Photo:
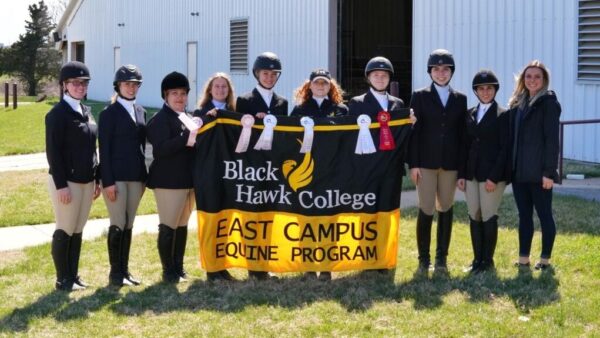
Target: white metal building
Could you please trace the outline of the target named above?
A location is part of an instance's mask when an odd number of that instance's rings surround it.
[[[137,64],[143,70],[144,84],[137,101],[145,105],[160,106],[160,80],[170,71],[176,70],[188,75],[192,85],[189,106],[194,106],[206,78],[216,71],[225,71],[231,74],[238,94],[251,90],[256,83],[250,71],[254,58],[263,51],[274,51],[282,60],[284,70],[275,91],[291,100],[293,92],[315,67],[326,67],[333,73],[351,96],[364,91],[363,68],[369,57],[383,55],[391,59],[394,65],[402,99],[408,103],[411,91],[430,84],[425,65],[429,51],[443,47],[454,53],[458,69],[450,85],[468,94],[470,105],[477,104],[470,85],[473,74],[481,68],[492,68],[502,81],[497,101],[506,106],[514,84],[514,77],[531,59],[541,59],[551,70],[551,88],[556,91],[563,108],[562,120],[599,119],[600,113],[600,0],[270,0],[71,0],[57,30],[57,46],[64,51],[65,60],[82,59],[91,69],[93,80],[89,90],[89,98],[107,100],[112,93],[112,79],[115,68],[127,63]],[[565,127],[564,157],[600,163],[600,124]]]

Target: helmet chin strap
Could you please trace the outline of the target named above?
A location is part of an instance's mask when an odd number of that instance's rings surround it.
[[[387,87],[382,90],[380,90],[376,88],[372,85],[370,81],[369,80],[369,84],[370,88],[371,88],[375,91],[382,94],[384,94],[388,91],[386,91]]]
[[[433,82],[439,86],[442,87],[448,86],[453,76],[453,73],[452,73],[449,80],[445,83],[447,84],[441,84],[437,82],[433,79],[433,75],[432,77],[430,73],[430,77],[432,81]]]
[[[261,82],[259,81],[258,80],[258,85],[263,88],[267,90],[271,90],[273,87],[274,89],[274,87],[276,83],[271,87],[270,88],[263,86]]]
[[[480,103],[485,104],[479,97],[477,94],[476,90],[473,90],[474,93]],[[487,103],[491,103],[494,102],[495,98],[497,94],[494,94],[494,95],[490,101]]]
[[[281,74],[279,71],[277,74],[277,78],[275,82],[272,87],[269,88],[264,86],[260,81],[258,75],[255,76],[257,80],[259,86],[267,90],[272,90],[274,88],[278,81]]]
[[[121,98],[128,101],[133,101],[137,98],[135,96],[132,98],[128,98],[123,96],[123,94],[122,96],[120,92],[117,92],[117,95]]]

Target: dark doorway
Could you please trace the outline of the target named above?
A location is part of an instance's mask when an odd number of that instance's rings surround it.
[[[395,74],[391,80],[399,82],[399,96],[408,105],[411,93],[412,65],[412,0],[338,0],[338,26],[339,30],[338,49],[338,76],[343,88],[349,97],[363,93],[369,88],[364,78],[364,68],[369,59],[375,56],[385,56],[393,63]]]

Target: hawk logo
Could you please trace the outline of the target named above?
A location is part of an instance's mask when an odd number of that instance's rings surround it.
[[[314,162],[310,152],[306,152],[302,161],[299,166],[295,160],[286,160],[282,165],[282,172],[288,183],[291,189],[295,192],[299,189],[304,187],[311,183],[313,178]]]

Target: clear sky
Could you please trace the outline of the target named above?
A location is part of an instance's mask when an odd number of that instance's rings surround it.
[[[18,40],[20,34],[25,33],[25,20],[29,19],[28,5],[39,2],[39,0],[0,0],[0,42],[6,46],[10,45]],[[49,8],[56,3],[56,0],[45,0],[46,4]]]

